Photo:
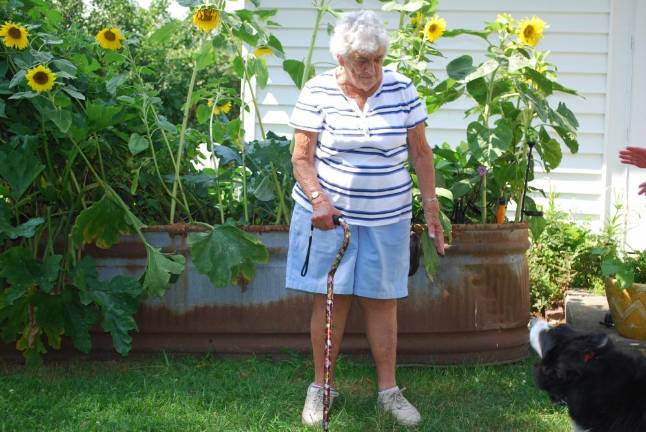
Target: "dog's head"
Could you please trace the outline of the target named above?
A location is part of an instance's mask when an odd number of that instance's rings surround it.
[[[596,360],[612,347],[612,343],[605,333],[587,333],[574,330],[567,325],[552,327],[542,320],[538,319],[533,319],[530,324],[530,344],[539,356],[540,360],[534,367],[535,380],[538,387],[547,392],[552,400],[556,402],[566,402],[568,392],[582,379],[587,375],[593,374],[598,367]]]

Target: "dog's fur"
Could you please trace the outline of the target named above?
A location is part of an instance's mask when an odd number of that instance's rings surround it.
[[[566,325],[551,328],[543,320],[533,320],[530,326],[530,343],[541,358],[534,368],[534,375],[537,386],[548,394],[552,401],[566,404],[576,431],[603,432],[629,432],[646,431],[646,357],[629,354],[618,349],[605,333],[588,333],[577,331]]]

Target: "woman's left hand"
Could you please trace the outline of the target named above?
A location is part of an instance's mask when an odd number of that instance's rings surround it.
[[[440,219],[439,210],[439,203],[435,200],[424,204],[424,213],[428,228],[428,234],[434,244],[438,254],[443,256],[445,253],[444,234]]]

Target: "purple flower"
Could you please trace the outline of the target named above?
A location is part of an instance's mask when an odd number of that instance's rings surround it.
[[[487,168],[485,166],[479,165],[477,169],[478,174],[480,177],[484,177],[488,172]]]

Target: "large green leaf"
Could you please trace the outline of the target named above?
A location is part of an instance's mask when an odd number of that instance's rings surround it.
[[[268,258],[268,252],[264,245],[255,237],[231,225],[219,225],[207,233],[190,233],[187,241],[191,247],[191,255],[197,269],[208,277],[215,287],[224,287],[237,282],[241,276],[250,281],[255,273],[255,264],[267,262]]]
[[[9,249],[0,255],[0,278],[5,279],[9,286],[5,300],[8,304],[12,304],[16,300],[22,297],[26,294],[28,289],[34,286],[38,286],[42,292],[47,293],[51,292],[58,277],[60,265],[62,259],[62,255],[55,255],[47,256],[42,262],[34,258],[29,250],[22,247],[17,246]]]
[[[52,110],[48,110],[47,117],[57,126],[62,133],[67,133],[72,125],[72,112],[64,109],[56,109]]]
[[[430,238],[426,229],[421,234],[421,242],[423,257],[423,262],[426,274],[429,280],[429,281],[433,281],[436,274],[439,268],[440,262],[440,258],[433,242]]]
[[[185,256],[177,254],[172,255],[162,253],[160,249],[146,244],[147,258],[147,267],[143,277],[143,289],[147,296],[162,296],[166,290],[173,275],[179,275],[184,271],[185,265]]]
[[[102,315],[102,328],[111,334],[114,346],[117,352],[125,356],[130,350],[132,339],[129,333],[138,328],[133,316],[139,307],[142,291],[142,287],[135,279],[123,276],[117,276],[107,281],[99,280],[94,260],[90,257],[84,257],[73,271],[73,283],[79,290],[81,304],[86,305],[93,303],[99,307]]]
[[[90,243],[95,243],[97,247],[104,248],[108,248],[115,244],[123,234],[128,234],[134,231],[127,217],[125,210],[115,203],[108,195],[104,195],[101,199],[88,208],[82,211],[78,216],[72,229],[72,237],[74,244],[78,247]]]
[[[32,183],[38,176],[42,172],[45,167],[35,155],[30,151],[26,149],[18,150],[13,149],[6,145],[4,149],[0,150],[0,176],[10,184],[11,188],[11,195],[15,200],[19,200]]]
[[[524,69],[524,75],[528,78],[543,92],[545,96],[549,96],[553,91],[553,82],[537,71],[528,67]]]
[[[169,39],[172,34],[176,33],[180,29],[182,22],[179,20],[174,20],[165,24],[155,31],[149,36],[149,41],[153,43],[161,43]]]
[[[477,69],[473,64],[473,58],[467,54],[462,56],[458,57],[447,64],[446,69],[449,77],[454,80],[458,81],[462,80]]]
[[[97,130],[103,129],[118,123],[119,121],[117,115],[121,110],[121,106],[106,105],[99,103],[88,103],[86,106],[86,111],[91,127]]]
[[[148,149],[149,145],[148,139],[136,133],[132,133],[129,140],[128,145],[130,151],[132,155],[136,155]]]
[[[20,237],[27,238],[33,237],[37,229],[44,221],[44,219],[39,217],[30,219],[24,223],[14,227],[11,223],[11,216],[3,201],[0,200],[0,242],[4,241],[7,238],[14,240]]]
[[[302,88],[303,83],[308,81],[314,74],[314,68],[310,67],[307,79],[303,80],[304,71],[305,67],[304,62],[292,59],[287,60],[283,61],[283,70],[288,73],[292,80],[299,89]]]
[[[75,348],[82,352],[87,353],[91,350],[91,341],[90,330],[97,320],[97,309],[92,305],[82,305],[78,296],[78,292],[73,286],[68,286],[62,293],[64,306],[65,334],[70,337]]]
[[[576,133],[572,132],[568,129],[563,127],[552,125],[553,128],[558,134],[569,149],[572,154],[577,153],[579,148],[579,142],[578,144]]]

